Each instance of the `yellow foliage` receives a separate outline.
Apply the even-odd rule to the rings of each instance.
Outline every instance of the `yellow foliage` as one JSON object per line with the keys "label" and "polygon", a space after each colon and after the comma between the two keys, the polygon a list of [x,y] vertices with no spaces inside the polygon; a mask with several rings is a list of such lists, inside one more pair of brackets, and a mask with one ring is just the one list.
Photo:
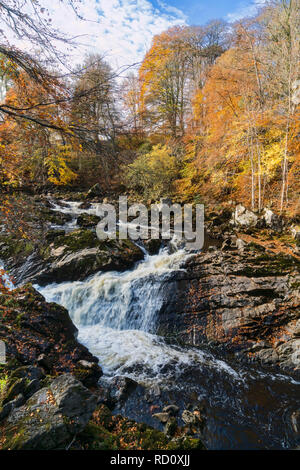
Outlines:
{"label": "yellow foliage", "polygon": [[71,146],[65,145],[59,145],[55,148],[50,150],[45,160],[45,164],[47,168],[48,174],[48,180],[53,183],[57,185],[65,185],[70,183],[74,181],[77,177],[76,173],[75,173],[67,166],[67,162],[71,159]]}
{"label": "yellow foliage", "polygon": [[145,198],[150,198],[157,199],[162,196],[171,195],[173,190],[173,185],[176,178],[179,174],[179,165],[176,158],[172,154],[171,149],[164,145],[155,145],[149,153],[142,154],[131,164],[126,169],[126,173],[125,177],[127,185],[131,188],[142,193]]}

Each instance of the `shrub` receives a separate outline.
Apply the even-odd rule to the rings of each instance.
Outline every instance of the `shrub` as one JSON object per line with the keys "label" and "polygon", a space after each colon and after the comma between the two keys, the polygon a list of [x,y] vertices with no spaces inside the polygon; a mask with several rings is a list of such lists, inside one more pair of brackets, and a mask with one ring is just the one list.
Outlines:
{"label": "shrub", "polygon": [[169,196],[173,193],[174,189],[173,185],[179,173],[179,163],[175,156],[173,156],[170,149],[165,145],[156,145],[150,152],[140,154],[134,162],[127,166],[125,173],[125,183],[127,187],[142,195],[146,199],[152,199],[156,200],[163,196]]}

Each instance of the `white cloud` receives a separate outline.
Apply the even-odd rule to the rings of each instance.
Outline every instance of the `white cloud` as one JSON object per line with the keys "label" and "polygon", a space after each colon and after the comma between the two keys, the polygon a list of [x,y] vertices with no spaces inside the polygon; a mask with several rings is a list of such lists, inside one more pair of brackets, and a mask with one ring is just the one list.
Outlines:
{"label": "white cloud", "polygon": [[73,61],[78,62],[86,50],[100,53],[104,55],[113,68],[118,68],[141,61],[146,51],[149,47],[153,36],[174,25],[186,23],[187,18],[181,10],[173,8],[162,2],[157,2],[157,8],[148,0],[83,0],[78,4],[79,12],[87,21],[78,19],[69,6],[59,0],[43,0],[50,13],[53,25],[62,31],[72,36],[81,36],[78,40],[82,45],[72,53]]}
{"label": "white cloud", "polygon": [[234,12],[227,14],[226,19],[230,22],[234,22],[246,17],[250,17],[256,14],[260,7],[262,7],[266,4],[268,0],[253,0],[251,4],[251,5],[245,3],[245,2],[241,3],[237,10]]}

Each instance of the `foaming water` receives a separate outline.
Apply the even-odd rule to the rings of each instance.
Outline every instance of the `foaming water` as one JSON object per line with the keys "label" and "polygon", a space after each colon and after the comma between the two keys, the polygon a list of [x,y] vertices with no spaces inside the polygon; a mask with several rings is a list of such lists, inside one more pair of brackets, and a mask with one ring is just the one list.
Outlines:
{"label": "foaming water", "polygon": [[202,366],[217,368],[237,379],[239,374],[224,362],[213,358],[213,356],[195,349],[188,349],[167,345],[163,339],[155,335],[156,327],[156,318],[166,299],[165,292],[165,282],[174,271],[182,270],[181,266],[188,256],[182,249],[170,255],[165,248],[157,255],[145,257],[144,261],[138,264],[135,269],[122,273],[114,272],[98,273],[85,281],[49,285],[42,288],[37,286],[39,290],[45,297],[47,301],[57,302],[68,309],[74,322],[79,329],[79,340],[88,347],[90,351],[98,357],[105,372],[109,375],[126,375],[145,384],[160,382],[166,384],[174,379],[174,375],[181,373],[188,365],[195,364]]}
{"label": "foaming water", "polygon": [[103,366],[104,373],[110,376],[127,376],[145,385],[159,384],[166,387],[170,386],[175,388],[174,378],[179,377],[192,365],[199,368],[216,369],[230,375],[237,380],[242,380],[238,373],[224,362],[216,359],[211,355],[195,349],[186,349],[179,347],[167,345],[161,337],[143,331],[131,330],[123,330],[117,333],[114,329],[99,325],[80,327],[79,339],[83,344],[88,344],[91,352],[100,358]]}
{"label": "foaming water", "polygon": [[[174,378],[180,378],[190,368],[196,368],[200,371],[214,370],[214,373],[229,375],[233,380],[243,382],[247,387],[247,379],[271,377],[275,380],[277,375],[256,371],[246,371],[241,368],[235,369],[224,361],[216,358],[210,353],[194,348],[187,348],[166,344],[163,338],[155,335],[158,315],[165,302],[169,300],[167,280],[176,271],[183,270],[182,265],[189,256],[183,249],[171,254],[165,248],[158,255],[148,256],[132,270],[121,273],[115,272],[98,273],[85,281],[69,282],[42,287],[36,286],[49,302],[55,302],[66,307],[79,330],[79,339],[99,360],[104,371],[108,376],[125,375],[141,383],[149,385],[159,382],[161,386],[174,386]],[[278,380],[293,380],[287,376],[278,376]]]}
{"label": "foaming water", "polygon": [[49,199],[49,201],[52,205],[51,209],[56,212],[62,212],[60,213],[71,215],[72,219],[68,222],[62,225],[52,224],[52,229],[64,229],[67,233],[73,231],[79,228],[77,224],[77,219],[81,214],[85,214],[96,215],[97,213],[97,209],[100,203],[93,203],[88,209],[84,209],[80,208],[81,202],[68,201],[62,200],[60,205],[53,200]]}
{"label": "foaming water", "polygon": [[[188,367],[208,368],[230,376],[235,380],[243,381],[247,387],[247,379],[255,380],[259,378],[298,383],[288,376],[281,374],[272,374],[257,370],[244,370],[240,367],[236,370],[224,361],[217,359],[211,354],[195,348],[185,348],[166,344],[164,340],[156,335],[157,317],[165,302],[169,301],[170,295],[166,281],[177,271],[183,270],[182,266],[191,255],[182,248],[170,254],[165,247],[156,255],[150,256],[144,249],[145,257],[134,269],[122,273],[116,272],[100,272],[84,281],[70,282],[49,285],[44,287],[35,286],[49,302],[55,302],[67,308],[73,321],[79,330],[79,339],[94,354],[98,357],[105,373],[109,375],[126,375],[140,382],[149,384],[159,382],[165,385],[171,380],[174,386],[174,377],[182,375]],[[81,202],[62,201],[63,206],[52,202],[54,210],[74,215],[72,224],[76,223],[76,217],[83,213],[96,214],[98,204],[94,203],[87,209],[80,209]],[[172,246],[176,250],[176,239]]]}
{"label": "foaming water", "polygon": [[52,205],[52,210],[66,214],[69,214],[75,216],[73,217],[78,216],[85,213],[86,214],[96,215],[97,213],[97,208],[99,207],[100,203],[91,203],[90,207],[86,209],[80,207],[82,203],[83,202],[68,201],[62,200],[60,204],[58,204],[50,199],[50,201]]}
{"label": "foaming water", "polygon": [[187,254],[182,250],[170,255],[164,250],[159,255],[149,256],[133,270],[122,273],[114,272],[98,273],[87,280],[80,282],[69,282],[57,285],[53,284],[39,289],[47,300],[56,302],[66,307],[75,323],[79,327],[98,324],[119,330],[130,329],[141,330],[149,332],[155,332],[155,318],[163,303],[162,285],[160,281],[166,279],[168,275],[179,269]]}

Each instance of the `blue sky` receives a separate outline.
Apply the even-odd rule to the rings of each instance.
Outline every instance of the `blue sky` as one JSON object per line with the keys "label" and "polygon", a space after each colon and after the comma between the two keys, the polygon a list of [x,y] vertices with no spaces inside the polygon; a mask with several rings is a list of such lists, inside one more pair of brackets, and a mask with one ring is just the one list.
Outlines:
{"label": "blue sky", "polygon": [[[246,12],[246,14],[252,10],[251,5],[254,5],[255,2],[244,0],[191,0],[166,0],[165,3],[169,6],[174,7],[183,12],[187,17],[187,22],[190,24],[204,24],[212,19],[217,18],[230,19],[231,15],[236,15],[240,17],[242,15]],[[152,5],[159,7],[159,3],[155,0],[151,0]]]}
{"label": "blue sky", "polygon": [[[256,12],[258,5],[268,0],[81,0],[78,4],[79,12],[86,20],[80,20],[66,2],[58,0],[41,0],[41,4],[46,7],[52,17],[52,24],[69,35],[79,37],[80,46],[72,54],[73,63],[81,62],[83,56],[86,51],[98,52],[105,57],[115,70],[140,61],[151,44],[152,37],[175,25],[182,24],[204,24],[213,19],[223,18],[228,21],[234,21],[244,16],[248,16]],[[27,47],[21,41],[20,47]],[[30,1],[27,6],[30,10]]]}

